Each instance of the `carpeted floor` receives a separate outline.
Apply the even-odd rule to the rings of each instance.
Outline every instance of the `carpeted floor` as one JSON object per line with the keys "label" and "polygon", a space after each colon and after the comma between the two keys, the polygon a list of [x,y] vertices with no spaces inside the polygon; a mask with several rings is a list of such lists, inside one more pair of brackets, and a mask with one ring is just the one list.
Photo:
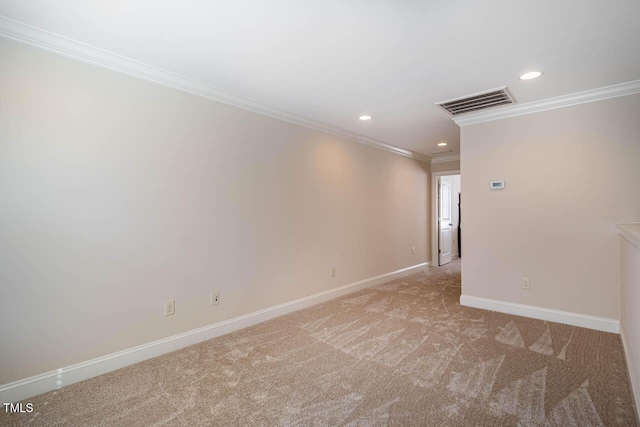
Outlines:
{"label": "carpeted floor", "polygon": [[391,425],[418,426],[567,426],[636,425],[622,347],[618,335],[459,306],[460,286],[459,261],[409,276],[190,347],[28,400],[34,404],[35,413],[19,415],[0,414],[0,424],[40,426],[139,426],[156,425],[197,426],[205,425],[228,426],[368,426]]}

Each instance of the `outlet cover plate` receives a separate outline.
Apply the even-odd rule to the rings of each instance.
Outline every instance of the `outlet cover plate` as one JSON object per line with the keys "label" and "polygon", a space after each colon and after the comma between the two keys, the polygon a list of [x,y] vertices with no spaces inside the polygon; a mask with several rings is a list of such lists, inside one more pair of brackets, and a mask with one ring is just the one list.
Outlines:
{"label": "outlet cover plate", "polygon": [[164,316],[170,316],[175,314],[175,299],[171,299],[173,300],[169,300],[165,301],[164,306]]}
{"label": "outlet cover plate", "polygon": [[220,291],[215,291],[211,292],[211,306],[216,305],[220,303]]}

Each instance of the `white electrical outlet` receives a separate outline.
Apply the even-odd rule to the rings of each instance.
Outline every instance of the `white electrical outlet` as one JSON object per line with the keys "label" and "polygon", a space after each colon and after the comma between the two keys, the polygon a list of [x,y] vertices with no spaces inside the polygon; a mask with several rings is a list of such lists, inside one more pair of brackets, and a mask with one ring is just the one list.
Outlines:
{"label": "white electrical outlet", "polygon": [[330,277],[335,277],[336,273],[335,271],[335,267],[331,267],[330,270]]}
{"label": "white electrical outlet", "polygon": [[171,299],[173,300],[169,300],[165,301],[164,306],[164,316],[170,316],[175,314],[175,299]]}
{"label": "white electrical outlet", "polygon": [[524,278],[523,276],[521,284],[521,288],[525,290],[529,290],[531,289],[530,284],[530,279],[528,278]]}
{"label": "white electrical outlet", "polygon": [[211,306],[216,305],[220,303],[220,291],[215,291],[211,292]]}
{"label": "white electrical outlet", "polygon": [[415,254],[415,247],[412,247],[412,254]]}

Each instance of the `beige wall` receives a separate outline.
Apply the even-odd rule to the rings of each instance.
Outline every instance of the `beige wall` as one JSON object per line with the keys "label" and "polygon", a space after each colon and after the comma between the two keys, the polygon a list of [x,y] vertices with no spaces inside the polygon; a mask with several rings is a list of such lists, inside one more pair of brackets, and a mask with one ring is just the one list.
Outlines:
{"label": "beige wall", "polygon": [[438,172],[455,171],[460,170],[460,161],[449,161],[451,162],[432,163],[431,166],[431,171],[434,172]]}
{"label": "beige wall", "polygon": [[458,225],[459,221],[458,204],[458,197],[461,191],[461,179],[460,175],[451,175],[452,193],[451,191],[452,199],[451,203],[452,215],[452,224],[453,224],[451,236],[452,236],[452,255],[457,256],[458,252]]}
{"label": "beige wall", "polygon": [[[430,165],[335,137],[5,41],[0,41],[0,278],[4,301],[0,316],[0,384],[76,363],[343,285],[427,261],[430,257],[428,227]],[[163,301],[176,298],[176,316],[163,317]],[[221,305],[209,306],[209,293],[221,290]],[[336,266],[336,278],[329,278],[329,267]]]}
{"label": "beige wall", "polygon": [[[634,393],[636,405],[640,403],[640,248],[637,243],[633,244],[624,238],[621,238],[621,263],[622,285],[621,324],[625,340],[627,355],[626,361],[629,369],[632,392]],[[640,234],[640,224],[634,226],[637,235]]]}
{"label": "beige wall", "polygon": [[[464,295],[473,296],[616,319],[620,319],[620,247],[615,223],[639,220],[640,211],[640,94],[623,97],[468,126],[461,129],[461,170],[464,189],[462,290]],[[491,180],[506,180],[506,190],[490,191],[489,186]],[[521,277],[530,277],[531,291],[520,290]]]}

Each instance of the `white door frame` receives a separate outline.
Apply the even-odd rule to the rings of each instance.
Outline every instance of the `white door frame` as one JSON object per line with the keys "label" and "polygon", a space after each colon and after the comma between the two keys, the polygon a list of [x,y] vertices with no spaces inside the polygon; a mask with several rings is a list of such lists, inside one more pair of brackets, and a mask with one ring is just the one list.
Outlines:
{"label": "white door frame", "polygon": [[431,233],[432,239],[431,261],[430,266],[439,266],[438,257],[438,230],[437,226],[438,218],[437,183],[437,177],[451,175],[459,175],[461,170],[453,170],[437,172],[432,172],[431,177],[431,204],[432,208],[431,213]]}

